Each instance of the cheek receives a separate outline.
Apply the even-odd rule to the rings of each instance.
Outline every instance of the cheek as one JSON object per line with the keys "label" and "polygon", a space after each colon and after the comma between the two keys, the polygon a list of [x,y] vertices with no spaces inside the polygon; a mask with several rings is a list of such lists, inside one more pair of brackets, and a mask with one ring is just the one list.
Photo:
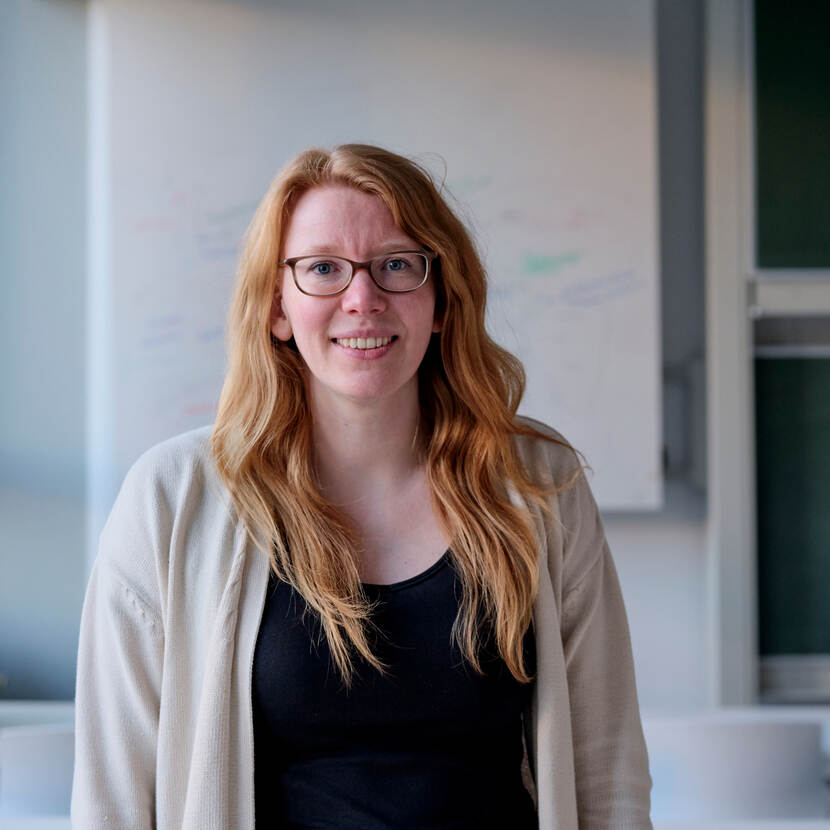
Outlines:
{"label": "cheek", "polygon": [[285,297],[283,306],[287,318],[290,322],[295,340],[299,345],[312,342],[318,338],[326,338],[331,312],[328,303],[317,298],[309,298],[301,295],[297,297]]}
{"label": "cheek", "polygon": [[424,339],[428,342],[432,334],[440,330],[440,326],[436,318],[436,307],[434,294],[431,296],[427,296],[426,300],[418,311],[419,321],[418,328]]}

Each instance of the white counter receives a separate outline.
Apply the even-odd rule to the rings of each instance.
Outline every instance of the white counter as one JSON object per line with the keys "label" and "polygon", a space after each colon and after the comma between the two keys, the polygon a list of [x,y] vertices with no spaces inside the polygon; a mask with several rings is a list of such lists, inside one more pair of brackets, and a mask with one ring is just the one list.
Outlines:
{"label": "white counter", "polygon": [[[654,822],[654,830],[830,830],[830,820],[810,820],[789,819],[785,820],[747,820],[692,822]],[[0,830],[4,830],[1,825]]]}
{"label": "white counter", "polygon": [[[757,706],[686,712],[643,711],[643,720],[654,783],[652,799],[654,830],[830,830],[828,793],[822,784],[822,776],[830,772],[830,707]],[[15,792],[6,792],[0,785],[0,830],[69,830],[69,818],[36,816],[31,805],[48,803],[43,798],[57,798],[53,813],[68,811],[72,764],[71,743],[72,704],[0,701],[0,768],[5,769],[5,787],[17,781]],[[4,809],[3,795],[20,800],[26,798],[25,811]],[[36,780],[39,788],[35,795],[23,790]],[[15,806],[7,798],[6,809]]]}
{"label": "white counter", "polygon": [[[756,821],[698,822],[656,822],[653,830],[830,830],[830,821],[792,820],[774,821]],[[71,826],[68,818],[22,818],[18,819],[0,819],[0,830],[71,830]]]}
{"label": "white counter", "polygon": [[717,822],[733,822],[722,827],[741,828],[741,821],[768,822],[761,827],[800,827],[819,820],[819,826],[830,828],[828,792],[825,785],[830,747],[830,707],[759,706],[719,708],[708,711],[674,712],[642,712],[653,782],[652,817],[656,825],[668,828],[721,827]]}

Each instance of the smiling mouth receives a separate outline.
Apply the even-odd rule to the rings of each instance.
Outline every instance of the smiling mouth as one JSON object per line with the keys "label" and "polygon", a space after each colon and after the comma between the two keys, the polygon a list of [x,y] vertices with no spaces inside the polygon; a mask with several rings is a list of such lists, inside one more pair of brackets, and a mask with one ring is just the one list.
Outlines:
{"label": "smiling mouth", "polygon": [[391,337],[345,338],[335,338],[334,342],[343,347],[352,349],[365,350],[377,348],[387,345],[398,338],[396,335]]}

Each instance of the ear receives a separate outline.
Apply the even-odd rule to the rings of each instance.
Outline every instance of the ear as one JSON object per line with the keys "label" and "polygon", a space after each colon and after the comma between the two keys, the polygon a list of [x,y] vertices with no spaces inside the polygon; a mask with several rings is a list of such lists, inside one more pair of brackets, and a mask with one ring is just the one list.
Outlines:
{"label": "ear", "polygon": [[431,329],[432,333],[438,333],[442,331],[443,324],[443,320],[440,315],[436,314],[434,318],[433,324]]}
{"label": "ear", "polygon": [[293,335],[293,330],[286,314],[280,293],[277,289],[275,292],[272,304],[270,317],[271,329],[272,334],[278,339],[284,341],[290,340]]}

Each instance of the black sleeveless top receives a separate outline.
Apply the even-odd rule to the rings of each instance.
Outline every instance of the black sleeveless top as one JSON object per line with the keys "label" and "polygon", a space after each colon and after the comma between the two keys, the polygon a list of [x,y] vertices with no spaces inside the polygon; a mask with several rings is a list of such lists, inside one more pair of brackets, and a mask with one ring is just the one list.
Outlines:
{"label": "black sleeveless top", "polygon": [[[466,664],[449,635],[458,610],[461,587],[447,553],[426,572],[394,585],[364,587],[370,598],[379,601],[373,618],[381,634],[374,637],[373,649],[389,668],[384,676],[358,658],[351,688],[345,689],[317,620],[292,588],[272,575],[254,656],[253,682],[256,830],[275,828],[350,830],[378,830],[390,828],[445,830],[504,828],[527,830],[538,827],[535,810],[521,779],[522,713],[531,700],[532,684],[520,684],[511,676],[488,635],[482,655],[483,677]],[[534,639],[529,631],[524,648],[530,671],[535,671]]]}

